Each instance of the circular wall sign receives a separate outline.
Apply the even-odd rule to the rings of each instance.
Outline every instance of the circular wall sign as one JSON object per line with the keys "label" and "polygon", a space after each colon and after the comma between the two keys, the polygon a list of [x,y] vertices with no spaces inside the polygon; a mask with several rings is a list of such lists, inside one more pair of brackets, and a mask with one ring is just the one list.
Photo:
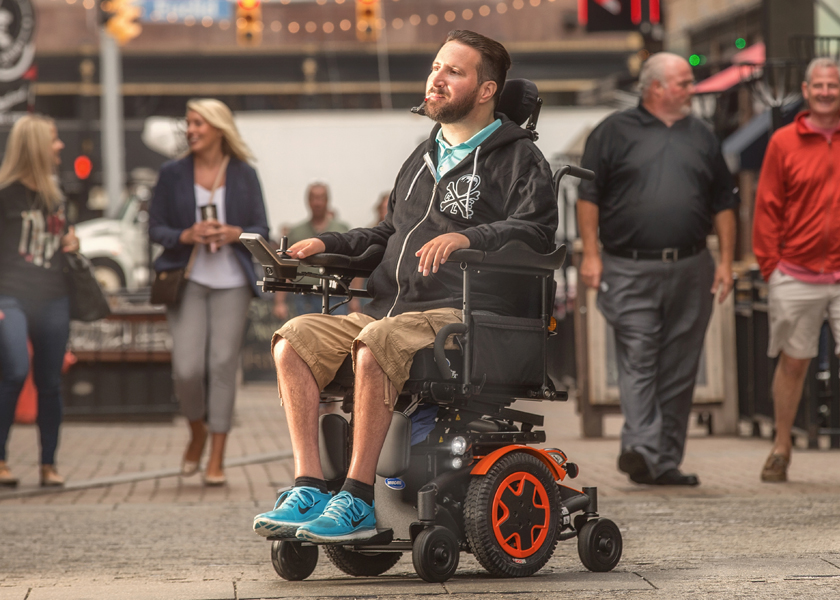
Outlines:
{"label": "circular wall sign", "polygon": [[34,43],[35,17],[33,6],[30,0],[0,0],[0,81],[8,82],[17,80],[27,71],[33,62],[35,51]]}

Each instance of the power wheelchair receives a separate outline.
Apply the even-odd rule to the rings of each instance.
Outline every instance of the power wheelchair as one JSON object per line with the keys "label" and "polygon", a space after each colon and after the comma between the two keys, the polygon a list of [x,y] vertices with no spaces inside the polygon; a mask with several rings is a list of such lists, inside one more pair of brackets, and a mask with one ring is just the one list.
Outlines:
{"label": "power wheelchair", "polygon": [[[470,249],[454,251],[448,262],[461,265],[463,288],[463,323],[450,324],[438,333],[433,348],[421,350],[415,356],[405,388],[400,395],[378,463],[375,487],[376,536],[363,542],[322,545],[332,564],[351,576],[377,576],[396,565],[403,552],[411,552],[416,573],[427,582],[445,582],[457,571],[461,551],[472,552],[482,566],[496,577],[532,576],[549,561],[559,541],[577,538],[580,560],[589,571],[610,571],[620,562],[623,540],[616,524],[599,516],[596,487],[576,489],[563,484],[578,475],[579,469],[560,449],[531,447],[546,441],[542,416],[509,408],[517,398],[538,401],[567,400],[567,393],[556,390],[547,373],[546,343],[553,330],[554,271],[563,265],[565,246],[543,256],[520,242],[512,242],[492,253]],[[385,249],[376,245],[357,257],[321,254],[298,261],[285,254],[285,242],[274,252],[259,235],[243,234],[240,239],[264,267],[263,290],[321,295],[325,314],[355,297],[369,297],[365,290],[351,288],[352,279],[369,275],[380,261]],[[331,490],[339,491],[349,466],[352,443],[352,422],[333,412],[320,417],[320,452],[323,471]],[[516,294],[522,316],[510,317],[472,311],[470,289],[474,276],[517,277]],[[286,580],[303,580],[315,570],[319,547],[293,538],[270,538],[272,563],[277,573]],[[506,85],[498,108],[518,124],[534,130],[541,102],[531,81],[513,80]],[[354,375],[349,357],[322,394],[323,401],[341,402],[344,413],[352,413]],[[438,406],[431,430],[412,445],[412,417],[420,406]],[[566,165],[555,174],[555,188],[565,174],[591,178],[594,173]],[[321,279],[321,284],[307,285],[295,282],[303,274]],[[445,342],[453,335],[459,350],[445,350]]]}

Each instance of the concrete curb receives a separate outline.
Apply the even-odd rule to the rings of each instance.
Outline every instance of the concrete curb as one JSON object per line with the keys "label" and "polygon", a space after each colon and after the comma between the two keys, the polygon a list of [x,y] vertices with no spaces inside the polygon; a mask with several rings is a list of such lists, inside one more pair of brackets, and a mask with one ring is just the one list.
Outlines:
{"label": "concrete curb", "polygon": [[[180,468],[171,468],[155,471],[129,473],[107,477],[87,480],[70,482],[61,487],[24,489],[0,493],[0,501],[4,500],[48,495],[82,490],[163,478],[180,476]],[[228,459],[224,462],[226,468],[271,462],[293,458],[293,451],[287,451],[261,454]]]}

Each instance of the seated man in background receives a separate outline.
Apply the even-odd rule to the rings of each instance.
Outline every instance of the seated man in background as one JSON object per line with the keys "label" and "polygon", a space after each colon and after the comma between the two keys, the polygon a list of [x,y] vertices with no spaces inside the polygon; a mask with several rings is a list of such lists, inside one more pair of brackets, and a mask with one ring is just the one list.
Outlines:
{"label": "seated man in background", "polygon": [[[408,376],[415,352],[431,346],[438,331],[447,324],[461,321],[461,274],[457,265],[446,264],[452,251],[469,247],[492,252],[511,240],[521,240],[540,253],[552,251],[558,215],[549,165],[531,140],[531,134],[495,111],[511,61],[506,49],[496,41],[470,31],[452,31],[438,53],[428,76],[425,113],[439,124],[402,166],[390,196],[386,218],[375,227],[356,229],[344,234],[326,233],[293,245],[288,252],[294,258],[304,258],[320,252],[359,255],[375,243],[386,247],[382,262],[369,278],[368,289],[374,297],[362,312],[344,316],[312,314],[293,319],[275,333],[272,343],[280,393],[288,421],[295,462],[295,487],[280,497],[274,510],[255,517],[254,530],[261,535],[296,536],[300,539],[317,542],[341,542],[366,539],[376,534],[373,485],[378,457],[390,425],[393,406]],[[319,393],[333,378],[348,354],[352,354],[355,372],[355,408],[353,453],[347,479],[338,495],[329,496],[321,467],[318,442]],[[472,287],[473,309],[512,314],[512,303],[501,295],[505,289],[477,276]]]}

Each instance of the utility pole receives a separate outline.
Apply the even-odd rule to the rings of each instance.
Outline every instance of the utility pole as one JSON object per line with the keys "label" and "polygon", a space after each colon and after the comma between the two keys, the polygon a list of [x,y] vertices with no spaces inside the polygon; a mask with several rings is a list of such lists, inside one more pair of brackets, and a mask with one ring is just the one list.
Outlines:
{"label": "utility pole", "polygon": [[[386,28],[383,27],[377,41],[378,70],[379,72],[380,88],[381,108],[384,110],[390,110],[393,108],[391,92],[391,87],[389,61],[387,33]],[[374,26],[379,27],[379,22]]]}
{"label": "utility pole", "polygon": [[121,90],[121,57],[117,41],[102,28],[100,34],[101,109],[102,163],[103,182],[108,201],[106,216],[114,216],[118,211],[121,204],[124,181],[125,164],[122,97]]}
{"label": "utility pole", "polygon": [[100,31],[100,42],[102,165],[103,182],[108,201],[106,216],[115,216],[122,203],[122,195],[125,183],[124,119],[121,89],[122,79],[120,45],[126,43],[139,35],[142,29],[137,21],[143,10],[134,4],[135,0],[99,0],[99,6],[101,26]]}

